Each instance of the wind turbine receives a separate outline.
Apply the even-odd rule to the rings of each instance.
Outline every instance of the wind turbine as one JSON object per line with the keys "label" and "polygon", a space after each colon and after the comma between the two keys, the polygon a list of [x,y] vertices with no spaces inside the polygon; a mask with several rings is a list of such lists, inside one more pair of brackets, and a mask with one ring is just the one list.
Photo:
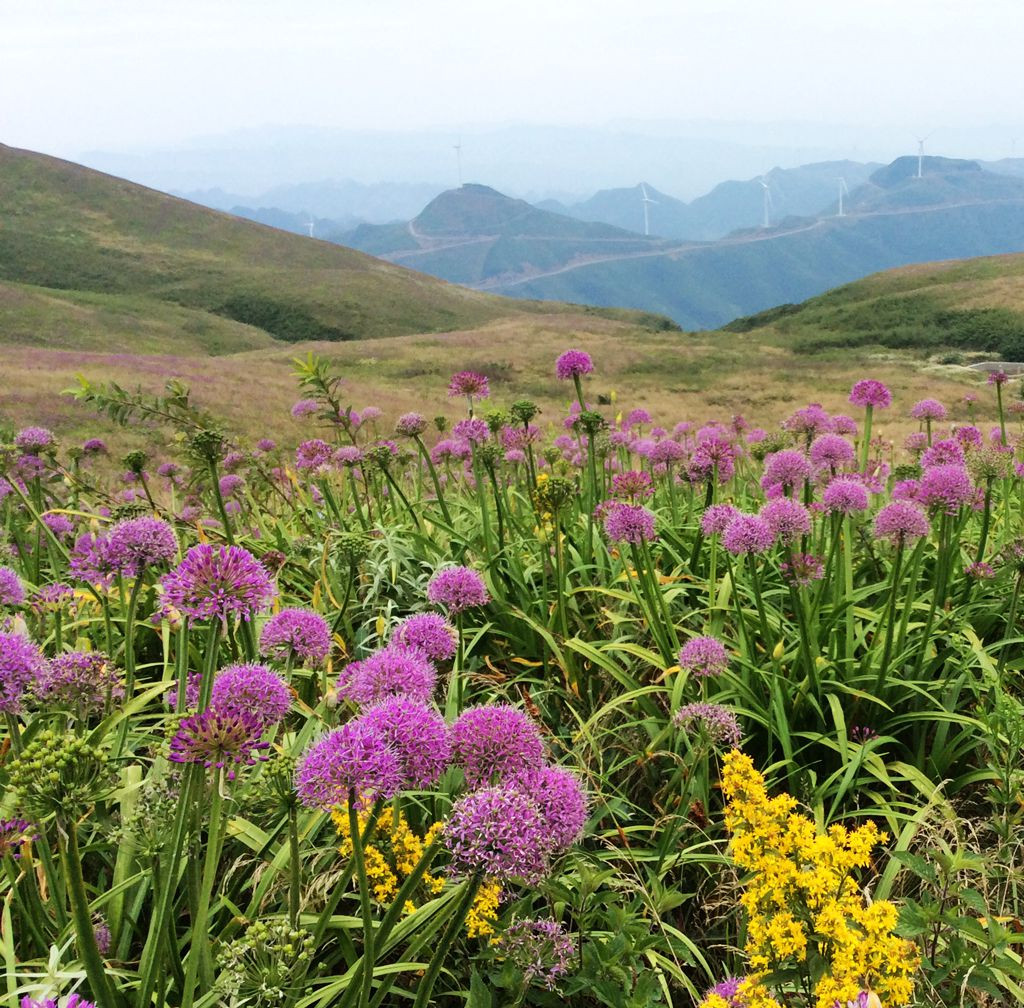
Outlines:
{"label": "wind turbine", "polygon": [[314,238],[315,223],[310,214],[309,220],[305,223],[308,230],[308,234],[310,238]]}
{"label": "wind turbine", "polygon": [[766,229],[770,227],[770,216],[773,209],[773,203],[770,188],[766,176],[762,176],[759,181],[763,191],[763,228]]}
{"label": "wind turbine", "polygon": [[849,195],[849,191],[846,183],[844,177],[840,177],[837,179],[838,183],[838,217],[845,217],[844,204],[844,195]]}
{"label": "wind turbine", "polygon": [[640,186],[642,198],[644,217],[644,235],[648,237],[650,233],[649,226],[649,204],[657,204],[658,201],[654,200],[648,196],[645,184],[641,181]]}
{"label": "wind turbine", "polygon": [[453,147],[456,153],[457,157],[459,187],[463,187],[462,160],[461,153],[462,149],[461,136],[460,136],[457,143]]}
{"label": "wind turbine", "polygon": [[924,145],[925,143],[935,131],[933,130],[923,137],[917,137],[918,147],[918,168],[916,177],[920,180],[923,176],[923,167]]}

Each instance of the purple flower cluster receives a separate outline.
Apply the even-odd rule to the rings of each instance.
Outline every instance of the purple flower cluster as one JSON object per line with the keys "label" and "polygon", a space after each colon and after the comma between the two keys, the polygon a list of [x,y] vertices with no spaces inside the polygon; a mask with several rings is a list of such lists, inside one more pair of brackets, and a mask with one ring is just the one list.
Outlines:
{"label": "purple flower cluster", "polygon": [[265,757],[259,754],[269,748],[269,744],[260,740],[264,726],[262,721],[253,713],[247,710],[228,710],[212,707],[203,712],[182,718],[177,730],[171,739],[168,759],[174,762],[186,764],[200,764],[208,768],[226,769],[228,780],[234,780],[236,766],[252,765]]}
{"label": "purple flower cluster", "polygon": [[202,543],[191,548],[178,566],[162,578],[165,603],[193,620],[218,619],[225,620],[230,614],[247,621],[272,603],[278,592],[263,566],[244,548],[236,546],[218,546]]}
{"label": "purple flower cluster", "polygon": [[420,650],[430,661],[442,661],[450,659],[455,655],[457,644],[457,633],[454,627],[440,615],[435,613],[421,613],[408,617],[396,626],[391,638],[391,642]]}
{"label": "purple flower cluster", "polygon": [[448,397],[465,396],[472,398],[485,398],[489,396],[489,385],[487,377],[476,372],[468,371],[463,371],[455,374],[451,377],[448,388]]}
{"label": "purple flower cluster", "polygon": [[891,403],[891,392],[882,382],[870,379],[863,379],[853,385],[849,398],[851,404],[862,407],[885,408],[889,407]]}
{"label": "purple flower cluster", "polygon": [[809,454],[811,463],[820,469],[827,469],[833,473],[854,461],[855,455],[853,446],[844,437],[831,433],[826,433],[816,438],[811,444]]}
{"label": "purple flower cluster", "polygon": [[655,515],[643,506],[614,501],[607,509],[604,518],[604,529],[609,539],[613,542],[637,545],[655,540],[657,536]]}
{"label": "purple flower cluster", "polygon": [[745,978],[729,977],[710,988],[704,995],[704,1001],[713,996],[721,997],[729,1008],[746,1008],[746,999],[738,992]]}
{"label": "purple flower cluster", "polygon": [[537,920],[515,920],[505,931],[498,942],[498,953],[520,970],[527,984],[539,983],[549,990],[555,989],[558,980],[569,972],[576,952],[575,944],[571,936],[567,934],[561,924],[551,919]]}
{"label": "purple flower cluster", "polygon": [[721,675],[727,670],[729,658],[724,645],[713,636],[700,636],[687,641],[683,646],[678,657],[680,669],[696,677],[708,677]]}
{"label": "purple flower cluster", "polygon": [[384,742],[378,729],[357,719],[330,732],[313,745],[299,763],[295,778],[295,787],[301,801],[306,807],[328,809],[347,802],[352,791],[360,801],[392,797],[402,786],[403,768],[394,748]]}
{"label": "purple flower cluster", "polygon": [[8,567],[0,567],[0,606],[14,608],[23,604],[25,600],[25,590],[16,572]]}
{"label": "purple flower cluster", "polygon": [[769,501],[761,510],[759,517],[767,524],[776,540],[784,545],[791,545],[810,532],[811,528],[810,516],[806,508],[796,500],[788,497],[779,497]]}
{"label": "purple flower cluster", "polygon": [[450,566],[438,570],[429,581],[427,588],[427,597],[432,604],[444,606],[453,614],[461,613],[466,609],[485,605],[490,599],[483,581],[479,574],[470,568],[462,566]]}
{"label": "purple flower cluster", "polygon": [[567,849],[582,836],[588,813],[588,804],[585,792],[578,778],[569,771],[557,766],[541,766],[524,770],[511,776],[507,782],[508,786],[520,791],[535,803],[548,827],[549,841],[553,852],[560,852]]}
{"label": "purple flower cluster", "polygon": [[713,742],[721,744],[737,745],[743,736],[736,715],[727,708],[720,705],[707,703],[693,703],[680,708],[673,717],[673,723],[678,727],[684,729],[698,728],[704,731]]}
{"label": "purple flower cluster", "polygon": [[260,637],[260,652],[262,656],[284,661],[296,658],[318,665],[322,664],[330,653],[331,645],[330,627],[324,618],[311,610],[300,608],[288,608],[277,613],[265,624]]}
{"label": "purple flower cluster", "polygon": [[703,535],[709,536],[723,533],[730,523],[740,512],[735,506],[726,503],[709,506],[702,517],[701,528]]}
{"label": "purple flower cluster", "polygon": [[21,452],[35,454],[51,449],[56,443],[56,439],[53,433],[45,428],[32,426],[22,429],[15,435],[14,444]]}
{"label": "purple flower cluster", "polygon": [[454,762],[462,768],[469,788],[475,788],[542,766],[544,758],[544,748],[537,726],[524,712],[507,705],[485,705],[466,710],[451,727],[452,754]]}
{"label": "purple flower cluster", "polygon": [[725,529],[722,540],[724,546],[732,555],[760,554],[770,549],[775,540],[775,534],[769,524],[762,517],[740,513],[733,518]]}
{"label": "purple flower cluster", "polygon": [[566,351],[557,358],[555,369],[558,380],[569,380],[587,375],[595,369],[590,355],[583,351],[575,349],[571,349]]}
{"label": "purple flower cluster", "polygon": [[948,412],[945,406],[941,403],[934,399],[928,398],[921,400],[914,404],[910,411],[910,417],[923,421],[942,421],[948,416]]}
{"label": "purple flower cluster", "polygon": [[848,515],[866,510],[869,505],[869,494],[867,488],[859,480],[850,478],[832,480],[826,488],[822,499],[826,512]]}
{"label": "purple flower cluster", "polygon": [[297,469],[315,471],[329,468],[332,462],[333,452],[330,445],[321,439],[310,439],[299,444],[295,453],[295,464]]}
{"label": "purple flower cluster", "polygon": [[434,785],[448,766],[451,756],[451,745],[448,728],[440,714],[432,706],[404,697],[391,697],[368,709],[357,720],[379,734],[385,745],[391,748],[397,757],[403,787],[424,788]]}
{"label": "purple flower cluster", "polygon": [[235,664],[226,667],[217,673],[212,687],[210,707],[227,712],[248,712],[265,729],[283,720],[291,706],[292,694],[285,682],[266,666],[258,664]]}
{"label": "purple flower cluster", "polygon": [[107,534],[104,548],[107,555],[107,563],[126,576],[138,576],[148,567],[171,561],[177,555],[178,544],[172,528],[163,520],[148,515],[122,521],[114,525]]}
{"label": "purple flower cluster", "polygon": [[913,504],[903,501],[895,501],[882,508],[876,517],[874,525],[875,536],[887,540],[895,546],[904,546],[928,534],[930,529],[927,517]]}
{"label": "purple flower cluster", "polygon": [[13,714],[21,712],[23,700],[27,691],[39,681],[45,673],[46,661],[38,647],[21,634],[0,632],[0,712]]}
{"label": "purple flower cluster", "polygon": [[20,1003],[20,1008],[98,1008],[95,1004],[87,1001],[78,994],[74,993],[67,997],[61,1005],[57,1000],[51,998],[39,999],[33,999],[27,996],[23,997]]}
{"label": "purple flower cluster", "polygon": [[26,820],[18,818],[12,819],[0,819],[0,861],[5,856],[10,856],[16,860],[20,858],[24,844],[34,839],[36,835],[30,823]]}
{"label": "purple flower cluster", "polygon": [[392,696],[404,696],[423,703],[430,703],[438,679],[436,669],[419,648],[397,643],[392,643],[360,661],[351,663],[343,672],[338,685],[339,694],[361,705],[373,704]]}
{"label": "purple flower cluster", "polygon": [[401,415],[396,423],[395,431],[398,435],[409,437],[418,437],[426,428],[426,419],[420,414],[415,412],[412,412]]}
{"label": "purple flower cluster", "polygon": [[934,465],[924,470],[918,485],[917,500],[927,508],[955,515],[962,505],[970,503],[975,498],[975,489],[967,471],[960,464]]}
{"label": "purple flower cluster", "polygon": [[811,475],[811,464],[803,453],[793,450],[784,450],[766,457],[764,474],[761,481],[762,488],[769,493],[788,493],[802,485]]}
{"label": "purple flower cluster", "polygon": [[66,707],[84,713],[102,711],[111,700],[118,700],[124,697],[124,686],[120,673],[103,652],[74,651],[61,653],[48,661],[33,688],[33,695],[45,705]]}

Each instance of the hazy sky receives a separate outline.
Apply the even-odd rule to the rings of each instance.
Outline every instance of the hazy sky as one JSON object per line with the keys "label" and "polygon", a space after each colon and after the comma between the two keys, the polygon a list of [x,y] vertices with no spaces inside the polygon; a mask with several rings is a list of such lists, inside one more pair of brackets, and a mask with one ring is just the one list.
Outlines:
{"label": "hazy sky", "polygon": [[0,0],[0,142],[63,154],[104,147],[123,150],[178,142],[189,137],[269,124],[405,129],[501,122],[596,124],[619,118],[802,120],[890,125],[926,132],[939,126],[1004,124],[1024,121],[1020,55],[1024,34],[1024,3],[1019,0],[673,0],[519,0],[515,3],[451,0]]}

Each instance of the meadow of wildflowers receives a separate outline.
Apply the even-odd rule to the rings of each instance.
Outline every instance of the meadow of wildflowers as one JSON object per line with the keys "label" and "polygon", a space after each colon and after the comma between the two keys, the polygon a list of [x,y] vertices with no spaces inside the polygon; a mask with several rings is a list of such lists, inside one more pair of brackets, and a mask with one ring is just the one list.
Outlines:
{"label": "meadow of wildflowers", "polygon": [[[237,440],[175,383],[160,397],[83,383],[78,397],[116,422],[151,431],[150,449],[129,454],[118,471],[101,440],[69,445],[42,426],[4,432],[0,455],[0,784],[0,940],[8,1003],[15,1008],[503,1006],[779,1008],[1010,1004],[1024,1002],[1022,604],[1024,573],[1024,437],[1007,375],[990,377],[994,425],[975,425],[973,403],[901,402],[872,377],[854,383],[846,416],[809,404],[772,431],[731,419],[670,417],[600,405],[587,388],[601,362],[571,348],[552,362],[551,380],[565,391],[565,413],[545,416],[532,401],[498,402],[484,373],[453,374],[447,393],[466,410],[457,422],[350,406],[332,369],[314,358],[298,362],[293,447]],[[885,439],[887,418],[898,412],[920,428],[897,446]]]}

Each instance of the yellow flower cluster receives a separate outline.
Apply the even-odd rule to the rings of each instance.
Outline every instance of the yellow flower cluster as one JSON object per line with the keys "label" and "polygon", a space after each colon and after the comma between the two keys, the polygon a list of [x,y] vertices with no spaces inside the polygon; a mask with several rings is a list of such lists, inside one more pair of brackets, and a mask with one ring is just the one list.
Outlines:
{"label": "yellow flower cluster", "polygon": [[[401,881],[411,875],[444,824],[435,823],[421,839],[411,828],[403,815],[384,808],[378,817],[373,844],[366,845],[363,852],[367,878],[372,887],[374,898],[382,904],[396,897]],[[353,852],[347,807],[340,807],[331,814],[340,839],[339,854],[349,859]],[[427,872],[422,875],[422,883],[428,892],[436,894],[443,888],[443,880]],[[359,810],[356,815],[360,831],[364,831],[369,821],[370,810]],[[410,913],[417,907],[410,901],[406,901],[405,913]]]}
{"label": "yellow flower cluster", "polygon": [[[383,904],[394,899],[403,880],[413,873],[429,847],[443,827],[443,823],[434,823],[421,838],[413,831],[402,813],[384,809],[379,815],[374,833],[374,843],[366,845],[363,852],[366,875],[376,901]],[[466,925],[468,938],[484,937],[494,934],[493,922],[497,919],[501,888],[497,882],[486,880],[479,889],[467,917]],[[350,858],[353,853],[347,805],[333,810],[332,816],[340,841],[338,850],[343,857]],[[443,888],[444,880],[425,871],[421,882],[428,893],[437,894]],[[370,816],[369,810],[361,809],[356,812],[360,831],[365,832]],[[412,913],[417,906],[408,899],[403,909],[406,914]]]}
{"label": "yellow flower cluster", "polygon": [[[770,799],[763,778],[747,755],[735,749],[724,758],[723,789],[727,797],[726,826],[731,835],[733,860],[751,874],[741,901],[749,919],[746,949],[750,973],[738,993],[749,1008],[777,1008],[778,1004],[765,985],[777,971],[804,963],[825,964],[814,985],[815,1008],[827,1008],[855,1001],[862,990],[877,992],[888,1007],[908,1004],[919,959],[915,946],[893,935],[897,917],[896,907],[889,901],[867,902],[860,892],[853,872],[870,865],[870,851],[888,838],[870,821],[852,831],[838,824],[820,834],[812,820],[796,813],[796,799],[784,793]],[[709,997],[701,1008],[724,1008]]]}

